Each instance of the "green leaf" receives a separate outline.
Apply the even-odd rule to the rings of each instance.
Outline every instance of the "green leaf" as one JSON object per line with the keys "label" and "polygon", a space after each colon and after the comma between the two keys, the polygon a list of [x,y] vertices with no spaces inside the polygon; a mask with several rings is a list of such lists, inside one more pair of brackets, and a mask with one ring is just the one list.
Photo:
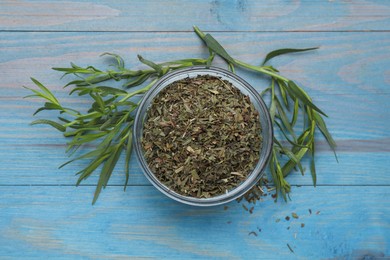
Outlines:
{"label": "green leaf", "polygon": [[262,64],[263,65],[270,60],[275,57],[278,56],[290,53],[294,53],[308,51],[317,49],[320,47],[311,47],[313,48],[297,49],[287,48],[283,49],[279,49],[272,51],[266,55],[266,56]]}
{"label": "green leaf", "polygon": [[100,132],[98,133],[89,133],[88,135],[84,136],[77,136],[77,135],[73,138],[71,142],[68,143],[69,148],[70,147],[78,145],[83,145],[83,144],[91,142],[100,138],[106,135],[106,133],[104,132]]}
{"label": "green leaf", "polygon": [[278,111],[278,115],[279,115],[281,120],[282,120],[283,125],[287,130],[289,133],[294,139],[295,142],[296,138],[296,135],[282,107],[278,99],[275,96],[275,99],[276,107]]}
{"label": "green leaf", "polygon": [[283,172],[276,154],[277,154],[275,147],[274,147],[272,151],[272,153],[269,165],[273,181],[276,187],[276,196],[277,194],[277,197],[280,192],[285,200],[287,200],[287,196],[286,196],[290,191],[291,188],[288,182],[284,179]]}
{"label": "green leaf", "polygon": [[209,49],[209,57],[207,58],[206,65],[207,67],[211,66],[212,63],[215,57],[215,52],[214,52]]}
{"label": "green leaf", "polygon": [[123,102],[119,102],[115,103],[117,107],[123,106],[127,106],[131,109],[128,110],[131,111],[129,110],[134,111],[138,106],[138,104],[131,101],[121,101]]}
{"label": "green leaf", "polygon": [[308,127],[305,131],[304,130],[298,138],[297,143],[300,145],[293,145],[293,147],[291,150],[295,153],[297,153],[301,148],[305,148],[310,149],[311,142],[312,138],[311,133],[311,127]]}
{"label": "green leaf", "polygon": [[141,85],[143,83],[149,78],[150,78],[151,74],[147,73],[145,74],[143,74],[137,77],[133,78],[125,83],[124,82],[123,87],[128,88],[135,86]]}
{"label": "green leaf", "polygon": [[103,95],[105,96],[110,95],[124,95],[129,94],[124,90],[120,89],[106,86],[99,86],[94,89],[98,90]]}
{"label": "green leaf", "polygon": [[48,108],[42,107],[38,108],[33,114],[33,116],[34,116],[40,112],[44,110],[48,110],[46,109]]}
{"label": "green leaf", "polygon": [[58,117],[59,120],[66,123],[70,123],[71,121],[67,119],[62,117]]}
{"label": "green leaf", "polygon": [[282,195],[285,201],[287,201],[287,197],[286,194],[290,192],[290,186],[284,178],[282,170],[280,164],[276,158],[276,165],[275,163],[276,168],[276,172],[280,183],[280,189],[282,193]]}
{"label": "green leaf", "polygon": [[289,98],[290,97],[291,101],[292,100],[298,99],[297,98],[294,94],[289,88],[287,83],[284,81],[280,79],[277,80],[279,87],[280,87],[284,89],[286,94],[287,94]]}
{"label": "green leaf", "polygon": [[126,178],[124,188],[125,191],[128,183],[129,178],[129,174],[130,162],[132,147],[132,131],[128,132],[128,137],[126,147],[125,167],[125,172]]}
{"label": "green leaf", "polygon": [[235,74],[235,68],[233,63],[228,63],[228,67],[231,72]]}
{"label": "green leaf", "polygon": [[[71,95],[76,92],[77,94],[77,91],[79,96],[85,95],[84,94],[80,94],[80,92],[85,92],[85,94],[87,94],[91,91],[89,88],[83,87],[74,87],[69,93],[68,95]],[[85,90],[88,90],[86,93]]]}
{"label": "green leaf", "polygon": [[42,119],[38,119],[40,120],[36,120],[31,123],[31,125],[44,124],[45,124],[49,125],[53,127],[59,131],[64,132],[66,131],[66,128],[62,125],[54,121],[50,120]]}
{"label": "green leaf", "polygon": [[202,39],[210,49],[227,61],[229,63],[235,64],[235,61],[220,44],[218,41],[213,38],[210,34],[206,34],[204,38]]}
{"label": "green leaf", "polygon": [[114,75],[112,74],[105,74],[107,75],[96,76],[92,76],[88,78],[85,79],[84,83],[77,84],[77,86],[85,86],[92,85],[106,81],[112,79],[114,79]]}
{"label": "green leaf", "polygon": [[104,150],[102,149],[96,149],[77,157],[72,159],[59,166],[59,169],[63,168],[64,166],[68,165],[68,164],[78,160],[86,159],[96,157],[104,153]]}
{"label": "green leaf", "polygon": [[279,72],[279,70],[278,70],[272,66],[262,66],[262,68],[268,71],[275,72]]}
{"label": "green leaf", "polygon": [[272,178],[278,192],[275,194],[277,195],[281,188],[281,184],[275,169],[275,164],[279,163],[275,161],[276,159],[275,152],[273,149],[269,165],[270,170]]}
{"label": "green leaf", "polygon": [[54,103],[58,105],[59,105],[58,100],[55,99],[57,98],[53,98],[54,96],[53,97],[44,92],[40,92],[37,90],[30,88],[24,86],[24,88],[29,90],[33,92],[35,94],[28,95],[23,97],[26,98],[35,97],[42,98],[50,102],[50,103]]}
{"label": "green leaf", "polygon": [[304,145],[298,143],[298,141],[295,141],[291,140],[287,133],[285,131],[284,127],[282,127],[282,126],[279,122],[275,120],[274,122],[277,127],[278,125],[278,127],[281,131],[281,132],[286,140],[295,147],[299,147],[300,148],[304,147],[308,148],[308,146]]}
{"label": "green leaf", "polygon": [[112,73],[106,72],[101,72],[97,73],[93,73],[91,76],[84,78],[83,78],[76,74],[75,75],[83,79],[79,80],[75,80],[70,82],[63,87],[65,88],[70,85],[74,85],[78,87],[82,87],[93,86],[98,83],[113,79],[118,80],[119,80],[118,75],[117,77],[116,72],[110,72]]}
{"label": "green leaf", "polygon": [[99,128],[102,131],[108,130],[108,128],[115,127],[116,124],[120,114],[117,110],[116,112],[115,112],[109,116],[108,117],[106,120]]}
{"label": "green leaf", "polygon": [[36,85],[43,91],[46,95],[45,95],[48,100],[52,101],[52,103],[59,104],[58,100],[55,97],[50,91],[49,89],[48,89],[42,84],[37,80],[33,78],[30,78],[35,84]]}
{"label": "green leaf", "polygon": [[[273,148],[276,153],[280,153],[279,154],[288,156],[295,164],[297,164],[302,174],[303,176],[304,174],[304,170],[300,161],[301,161],[294,153],[293,151],[290,151],[288,147],[284,146],[275,138],[274,139],[274,146]],[[307,148],[309,147],[304,147]]]}
{"label": "green leaf", "polygon": [[95,191],[94,196],[92,203],[92,205],[94,205],[100,194],[102,188],[105,188],[111,175],[114,168],[119,158],[122,151],[121,146],[117,145],[113,153],[111,153],[110,157],[106,160],[101,171],[97,186]]}
{"label": "green leaf", "polygon": [[336,149],[337,145],[332,136],[328,130],[325,122],[322,117],[318,113],[314,112],[314,118],[319,129],[324,136],[328,143],[331,148],[332,149],[337,162],[338,162],[338,158],[337,156]]}
{"label": "green leaf", "polygon": [[263,96],[272,89],[270,87],[269,88],[268,86],[267,88],[263,90],[260,94],[260,96]]}
{"label": "green leaf", "polygon": [[84,120],[89,119],[98,118],[102,116],[102,113],[97,111],[92,111],[94,112],[91,112],[87,114],[78,116],[76,119],[79,120]]}
{"label": "green leaf", "polygon": [[75,174],[77,175],[81,174],[80,175],[76,184],[77,187],[83,180],[86,180],[99,166],[111,155],[108,153],[106,153],[96,157],[86,168]]}
{"label": "green leaf", "polygon": [[312,143],[311,152],[311,156],[310,169],[312,177],[314,187],[316,187],[317,179],[315,164],[315,145],[313,141]]}
{"label": "green leaf", "polygon": [[205,35],[197,26],[193,26],[194,31],[202,40],[205,36]]}
{"label": "green leaf", "polygon": [[275,120],[276,105],[275,102],[273,102],[271,103],[270,112],[271,122],[274,122]]}
{"label": "green leaf", "polygon": [[151,61],[143,58],[141,55],[137,55],[138,59],[143,63],[148,66],[152,68],[160,75],[162,74],[162,67]]}
{"label": "green leaf", "polygon": [[195,58],[191,58],[189,59],[183,59],[166,62],[161,63],[158,65],[162,66],[171,65],[184,66],[189,67],[187,66],[199,65],[203,65],[208,61],[204,59]]}
{"label": "green leaf", "polygon": [[[82,85],[87,85],[84,79],[82,80],[77,80],[71,81],[64,86],[63,88],[65,88],[71,85],[81,86]],[[72,91],[71,93],[68,94],[71,95]]]}
{"label": "green leaf", "polygon": [[[56,104],[49,102],[45,102],[44,105],[45,106],[38,110],[58,110],[63,111],[63,108],[60,106]],[[37,111],[33,114],[35,115],[38,111]]]}
{"label": "green leaf", "polygon": [[[285,90],[283,86],[282,87],[280,83],[278,84],[280,93],[282,97],[282,99],[286,108],[289,110],[289,103],[287,95]],[[278,81],[279,83],[279,80]]]}
{"label": "green leaf", "polygon": [[281,147],[282,149],[283,145],[274,137],[273,139],[274,145],[275,146]]}
{"label": "green leaf", "polygon": [[116,59],[117,63],[117,67],[120,69],[124,69],[125,64],[123,59],[122,57],[118,55],[113,53],[106,52],[100,55],[101,56],[106,56],[104,55],[110,56]]}
{"label": "green leaf", "polygon": [[314,112],[314,118],[318,127],[326,139],[330,147],[334,150],[336,147],[336,143],[333,138],[331,134],[330,134],[328,130],[325,122],[322,117],[318,113]]}
{"label": "green leaf", "polygon": [[105,100],[104,101],[105,106],[109,106],[107,105],[114,103],[113,106],[114,104],[114,108],[115,107],[119,106],[117,104],[120,102],[113,102],[116,101],[117,97],[116,95],[113,96]]}
{"label": "green leaf", "polygon": [[[288,175],[293,169],[296,165],[296,164],[293,159],[292,161],[291,159],[287,162],[286,162],[282,168],[282,172],[284,177]],[[298,152],[296,153],[294,153],[296,158],[296,160],[300,161],[309,149],[307,148],[300,148]]]}
{"label": "green leaf", "polygon": [[[94,109],[99,111],[102,113],[103,113],[105,108],[105,104],[101,96],[97,93],[94,94],[92,93],[89,94],[95,101],[94,105],[93,103],[92,106],[93,108],[95,103],[97,105],[98,106]],[[98,108],[100,109],[95,109]]]}
{"label": "green leaf", "polygon": [[306,105],[317,111],[325,116],[327,116],[324,112],[320,110],[317,106],[312,103],[307,94],[292,81],[290,81],[288,82],[289,90],[293,92],[294,95],[298,98]]}
{"label": "green leaf", "polygon": [[275,119],[276,108],[275,99],[275,93],[274,80],[272,79],[270,87],[271,91],[271,101],[270,112],[271,122],[273,123]]}
{"label": "green leaf", "polygon": [[289,157],[291,161],[297,165],[302,175],[304,175],[304,170],[300,161],[301,161],[302,158],[300,159],[292,152],[286,148],[283,147],[282,149],[283,153],[284,153]]}
{"label": "green leaf", "polygon": [[48,98],[45,94],[40,92],[37,90],[27,87],[23,86],[24,88],[29,90],[33,92],[35,94],[31,94],[29,95],[23,97],[25,98],[34,97],[38,97],[48,100]]}
{"label": "green leaf", "polygon": [[64,72],[66,74],[64,75],[71,74],[88,74],[101,73],[102,71],[92,66],[89,66],[85,68],[79,66],[71,62],[71,67],[69,68],[65,68],[53,67],[52,69],[56,71]]}
{"label": "green leaf", "polygon": [[73,131],[69,131],[65,133],[64,134],[65,137],[69,137],[74,136],[78,134],[80,134],[82,135],[78,138],[86,137],[82,134],[84,134],[88,132],[97,131],[101,129],[98,127],[86,127],[86,125],[82,126],[84,127],[77,128],[77,130]]}
{"label": "green leaf", "polygon": [[291,123],[290,122],[291,126],[293,126],[294,127],[296,123],[298,117],[299,111],[299,100],[297,99],[295,99],[294,103],[294,107]]}

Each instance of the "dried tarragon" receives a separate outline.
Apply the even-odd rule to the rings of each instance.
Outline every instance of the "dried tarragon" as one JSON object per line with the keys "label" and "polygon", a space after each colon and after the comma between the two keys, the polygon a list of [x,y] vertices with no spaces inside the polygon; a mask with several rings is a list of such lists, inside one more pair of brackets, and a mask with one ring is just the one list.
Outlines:
{"label": "dried tarragon", "polygon": [[147,118],[144,123],[142,144],[144,149],[144,155],[150,169],[161,182],[176,192],[183,195],[200,198],[207,198],[222,194],[236,187],[245,180],[254,168],[259,159],[262,140],[259,114],[247,96],[229,82],[213,76],[207,75],[193,78],[187,78],[171,83],[154,98],[147,114]]}

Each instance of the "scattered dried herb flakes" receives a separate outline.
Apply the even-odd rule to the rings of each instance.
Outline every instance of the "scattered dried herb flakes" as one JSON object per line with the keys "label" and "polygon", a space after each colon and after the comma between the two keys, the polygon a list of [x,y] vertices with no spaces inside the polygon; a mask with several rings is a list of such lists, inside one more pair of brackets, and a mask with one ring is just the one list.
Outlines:
{"label": "scattered dried herb flakes", "polygon": [[285,217],[286,221],[289,221],[291,219],[289,218],[291,217],[287,216]]}
{"label": "scattered dried herb flakes", "polygon": [[302,228],[306,225],[304,223],[301,223],[301,228]]}
{"label": "scattered dried herb flakes", "polygon": [[300,218],[299,217],[296,213],[292,212],[294,213],[291,213],[292,217],[296,219]]}
{"label": "scattered dried herb flakes", "polygon": [[154,99],[148,111],[144,125],[142,143],[145,158],[152,172],[166,186],[180,194],[192,197],[205,198],[223,194],[236,187],[245,180],[258,161],[262,143],[261,130],[258,111],[254,107],[248,96],[243,95],[240,91],[229,82],[213,76],[206,75],[183,79],[172,83],[159,93]]}
{"label": "scattered dried herb flakes", "polygon": [[268,180],[264,177],[262,177],[256,185],[252,187],[252,189],[248,191],[248,192],[238,199],[237,200],[239,203],[243,198],[249,203],[256,204],[256,202],[261,200],[261,196],[262,197],[267,195],[264,191],[262,187],[263,185],[267,185],[268,184]]}
{"label": "scattered dried herb flakes", "polygon": [[292,253],[294,253],[294,251],[291,246],[287,243],[287,246],[291,252]]}

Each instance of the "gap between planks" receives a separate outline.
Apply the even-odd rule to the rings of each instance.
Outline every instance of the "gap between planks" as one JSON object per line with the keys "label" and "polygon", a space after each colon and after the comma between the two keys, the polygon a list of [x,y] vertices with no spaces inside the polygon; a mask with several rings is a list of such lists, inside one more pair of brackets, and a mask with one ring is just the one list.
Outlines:
{"label": "gap between planks", "polygon": [[[206,30],[203,32],[220,33],[368,33],[372,32],[373,33],[389,33],[390,30],[287,30],[283,31],[273,30],[231,30],[227,31],[221,30]],[[194,33],[194,30],[176,30],[178,31],[170,30],[162,30],[158,31],[156,30],[148,31],[134,30],[136,31],[128,30],[117,30],[113,31],[97,30],[40,30],[10,30],[4,29],[0,31],[1,32],[7,32],[24,33],[28,32],[39,33],[39,32],[44,33],[68,33],[66,32],[73,33]]]}
{"label": "gap between planks", "polygon": [[[80,184],[76,186],[75,184],[0,184],[0,187],[57,187],[55,186],[62,187],[95,187],[98,185],[92,184]],[[316,187],[390,187],[390,184],[317,184]],[[316,188],[311,184],[290,184],[291,187],[297,187],[295,188],[304,187],[311,187]],[[127,187],[146,187],[153,186],[152,184],[128,184]],[[124,185],[118,184],[110,184],[105,187],[124,187]],[[270,187],[274,187],[273,185],[269,185]]]}

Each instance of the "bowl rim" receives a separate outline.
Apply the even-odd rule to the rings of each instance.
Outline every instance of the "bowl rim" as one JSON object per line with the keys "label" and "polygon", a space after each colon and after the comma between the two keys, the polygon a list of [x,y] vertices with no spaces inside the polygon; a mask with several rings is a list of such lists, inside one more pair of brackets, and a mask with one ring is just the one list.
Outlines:
{"label": "bowl rim", "polygon": [[[134,147],[138,161],[145,176],[158,190],[170,198],[182,203],[195,206],[212,206],[224,204],[240,197],[252,188],[264,174],[264,170],[268,164],[271,155],[273,143],[273,127],[269,111],[264,101],[260,95],[250,84],[240,77],[230,71],[214,66],[194,66],[186,68],[175,70],[166,74],[162,77],[146,92],[137,109],[134,121],[133,132]],[[254,169],[242,183],[227,193],[208,198],[199,198],[182,195],[172,190],[168,187],[161,183],[149,168],[147,163],[143,155],[143,149],[141,143],[142,132],[143,128],[143,122],[149,108],[151,102],[156,96],[161,91],[172,82],[166,83],[174,77],[181,77],[171,82],[190,77],[188,73],[199,75],[204,75],[208,74],[228,80],[230,79],[240,83],[243,88],[250,93],[250,99],[252,103],[256,102],[262,109],[258,112],[264,114],[268,127],[268,133],[263,134],[265,128],[262,124],[262,138],[268,137],[268,145],[264,148],[264,140],[262,149],[266,149],[264,161],[260,158]],[[206,72],[207,73],[197,74],[195,72]],[[236,88],[241,89],[233,84]]]}

